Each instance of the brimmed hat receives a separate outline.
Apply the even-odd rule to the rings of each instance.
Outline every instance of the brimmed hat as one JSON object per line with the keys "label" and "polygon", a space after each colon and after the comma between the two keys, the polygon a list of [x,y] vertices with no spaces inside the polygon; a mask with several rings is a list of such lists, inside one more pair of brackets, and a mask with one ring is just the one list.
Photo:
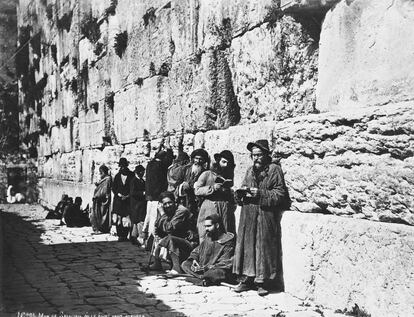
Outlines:
{"label": "brimmed hat", "polygon": [[267,140],[263,139],[253,142],[249,142],[247,146],[247,149],[251,152],[253,147],[257,147],[268,154],[270,153],[269,145]]}
{"label": "brimmed hat", "polygon": [[206,161],[208,161],[209,156],[207,152],[207,151],[203,150],[205,149],[200,148],[195,150],[191,153],[191,159],[194,159],[194,157],[199,156],[200,156]]}
{"label": "brimmed hat", "polygon": [[234,161],[234,157],[231,151],[227,150],[223,150],[222,152],[214,154],[214,158],[216,162],[219,162],[221,158],[223,158],[227,160],[230,164],[234,166],[235,165]]}
{"label": "brimmed hat", "polygon": [[118,163],[119,166],[127,167],[129,164],[128,160],[127,159],[122,157],[122,159],[121,157]]}

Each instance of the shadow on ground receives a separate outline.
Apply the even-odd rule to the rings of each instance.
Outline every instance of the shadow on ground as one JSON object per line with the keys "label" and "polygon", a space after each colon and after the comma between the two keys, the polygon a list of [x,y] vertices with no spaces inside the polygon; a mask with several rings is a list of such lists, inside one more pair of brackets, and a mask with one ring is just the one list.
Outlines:
{"label": "shadow on ground", "polygon": [[110,314],[141,314],[149,316],[183,316],[150,293],[146,293],[141,290],[140,281],[146,277],[146,273],[140,270],[140,264],[146,264],[148,256],[146,252],[127,242],[108,241],[100,242],[77,242],[46,245],[41,237],[46,231],[42,225],[43,221],[26,218],[1,210],[0,217],[3,241],[2,268],[2,303],[0,312],[2,316],[14,316],[18,312],[37,312],[47,314],[58,314],[62,312],[69,314],[103,313]]}

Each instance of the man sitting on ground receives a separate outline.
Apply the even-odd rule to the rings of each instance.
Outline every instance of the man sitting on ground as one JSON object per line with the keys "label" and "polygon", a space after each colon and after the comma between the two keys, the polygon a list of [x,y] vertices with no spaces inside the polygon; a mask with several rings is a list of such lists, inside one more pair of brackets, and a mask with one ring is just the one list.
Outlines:
{"label": "man sitting on ground", "polygon": [[205,226],[206,236],[199,246],[192,251],[188,259],[182,263],[181,268],[187,273],[202,281],[203,286],[213,285],[217,285],[224,281],[228,281],[230,279],[232,272],[232,265],[235,243],[234,234],[229,232],[226,233],[222,227],[221,222],[221,217],[217,214],[211,214],[205,218],[204,225]]}
{"label": "man sitting on ground", "polygon": [[68,202],[68,198],[69,198],[67,194],[63,194],[60,201],[58,203],[53,211],[49,211],[49,212],[46,217],[46,219],[62,219],[63,212]]}
{"label": "man sitting on ground", "polygon": [[65,210],[64,215],[64,219],[67,226],[68,227],[78,227],[89,226],[90,224],[87,213],[86,213],[81,209],[82,201],[81,197],[76,197],[74,203],[69,205],[68,206]]}
{"label": "man sitting on ground", "polygon": [[162,270],[161,259],[167,260],[171,260],[172,264],[172,268],[169,274],[177,274],[181,273],[181,264],[189,255],[197,243],[198,239],[195,229],[192,224],[195,222],[191,220],[192,214],[188,209],[181,205],[176,205],[174,194],[167,191],[160,194],[159,203],[160,201],[159,211],[160,217],[156,220],[155,229],[156,239],[160,239],[158,244],[154,251],[154,262],[150,269],[153,270]]}

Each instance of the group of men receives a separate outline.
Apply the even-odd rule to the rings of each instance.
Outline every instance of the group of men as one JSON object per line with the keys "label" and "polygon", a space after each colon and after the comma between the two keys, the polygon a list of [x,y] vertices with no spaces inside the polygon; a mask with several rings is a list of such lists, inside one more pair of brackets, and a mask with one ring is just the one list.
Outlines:
{"label": "group of men", "polygon": [[[287,209],[290,200],[280,165],[272,160],[271,153],[267,140],[258,140],[247,145],[253,164],[247,170],[241,186],[236,189],[233,183],[236,164],[232,152],[225,150],[214,155],[214,160],[211,164],[209,154],[203,149],[196,149],[188,156],[181,145],[175,158],[169,143],[162,142],[155,156],[147,165],[146,169],[138,164],[133,173],[128,168],[128,162],[124,157],[119,160],[120,171],[113,179],[112,190],[114,196],[112,213],[119,240],[124,241],[129,236],[133,243],[144,245],[151,253],[152,263],[148,268],[152,270],[161,270],[163,260],[171,264],[170,275],[185,274],[200,280],[203,285],[217,284],[237,276],[239,283],[235,288],[236,293],[256,288],[260,296],[268,294],[269,285],[280,277],[281,271],[280,220],[282,210]],[[237,235],[234,214],[237,205],[242,205]]]}
{"label": "group of men", "polygon": [[60,219],[60,225],[65,225],[68,227],[79,227],[90,226],[89,213],[89,205],[84,209],[81,208],[82,202],[82,197],[75,197],[74,201],[73,198],[68,196],[67,194],[63,194],[61,199],[54,210],[48,212],[46,219]]}

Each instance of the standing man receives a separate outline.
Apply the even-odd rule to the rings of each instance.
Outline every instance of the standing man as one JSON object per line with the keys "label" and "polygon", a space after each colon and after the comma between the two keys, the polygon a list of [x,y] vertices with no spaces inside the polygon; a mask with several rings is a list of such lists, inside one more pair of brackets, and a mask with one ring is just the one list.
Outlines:
{"label": "standing man", "polygon": [[267,140],[259,140],[255,142],[248,143],[247,148],[250,152],[253,165],[247,171],[241,189],[236,192],[236,201],[242,205],[233,268],[233,272],[239,276],[240,284],[235,288],[235,292],[241,292],[256,288],[259,296],[266,296],[268,292],[265,282],[276,278],[280,270],[280,259],[281,255],[280,244],[280,228],[279,224],[281,208],[289,198],[282,171],[279,165],[273,164],[271,161],[269,145]]}
{"label": "standing man", "polygon": [[129,163],[126,158],[120,158],[119,163],[119,171],[114,178],[112,185],[112,191],[114,195],[113,206],[113,223],[115,223],[118,237],[118,241],[126,241],[130,228],[124,226],[122,219],[125,218],[129,218],[130,214],[130,187],[131,181],[134,176],[132,172],[128,168]]}
{"label": "standing man", "polygon": [[219,215],[221,228],[226,232],[235,233],[235,219],[234,212],[236,208],[231,188],[233,185],[235,162],[234,164],[234,157],[231,151],[225,150],[214,155],[215,161],[212,165],[210,170],[203,172],[198,179],[194,186],[195,195],[203,198],[204,200],[201,205],[197,221],[197,225],[200,242],[204,239],[205,233],[205,228],[204,221],[206,217],[215,214]]}
{"label": "standing man", "polygon": [[145,197],[145,181],[143,177],[145,173],[145,168],[141,165],[136,165],[134,172],[134,176],[131,181],[130,192],[130,197],[131,219],[132,224],[131,241],[134,244],[138,244],[137,240],[139,231],[142,231],[143,222],[144,222],[146,214],[146,209],[147,203]]}
{"label": "standing man", "polygon": [[147,206],[146,215],[143,226],[143,239],[147,241],[146,246],[147,250],[150,250],[150,246],[155,235],[155,222],[158,216],[158,200],[161,193],[167,190],[168,186],[167,177],[168,168],[171,164],[173,160],[173,152],[170,145],[170,139],[168,136],[166,142],[163,139],[160,144],[157,152],[152,160],[148,162],[146,169],[145,193],[147,202]]}
{"label": "standing man", "polygon": [[175,193],[178,198],[178,201],[188,209],[195,217],[197,220],[198,212],[198,203],[194,191],[194,185],[201,173],[209,168],[209,155],[205,150],[200,148],[193,151],[191,155],[191,162],[187,165],[184,168],[183,174],[184,176],[182,183],[177,186]]}

